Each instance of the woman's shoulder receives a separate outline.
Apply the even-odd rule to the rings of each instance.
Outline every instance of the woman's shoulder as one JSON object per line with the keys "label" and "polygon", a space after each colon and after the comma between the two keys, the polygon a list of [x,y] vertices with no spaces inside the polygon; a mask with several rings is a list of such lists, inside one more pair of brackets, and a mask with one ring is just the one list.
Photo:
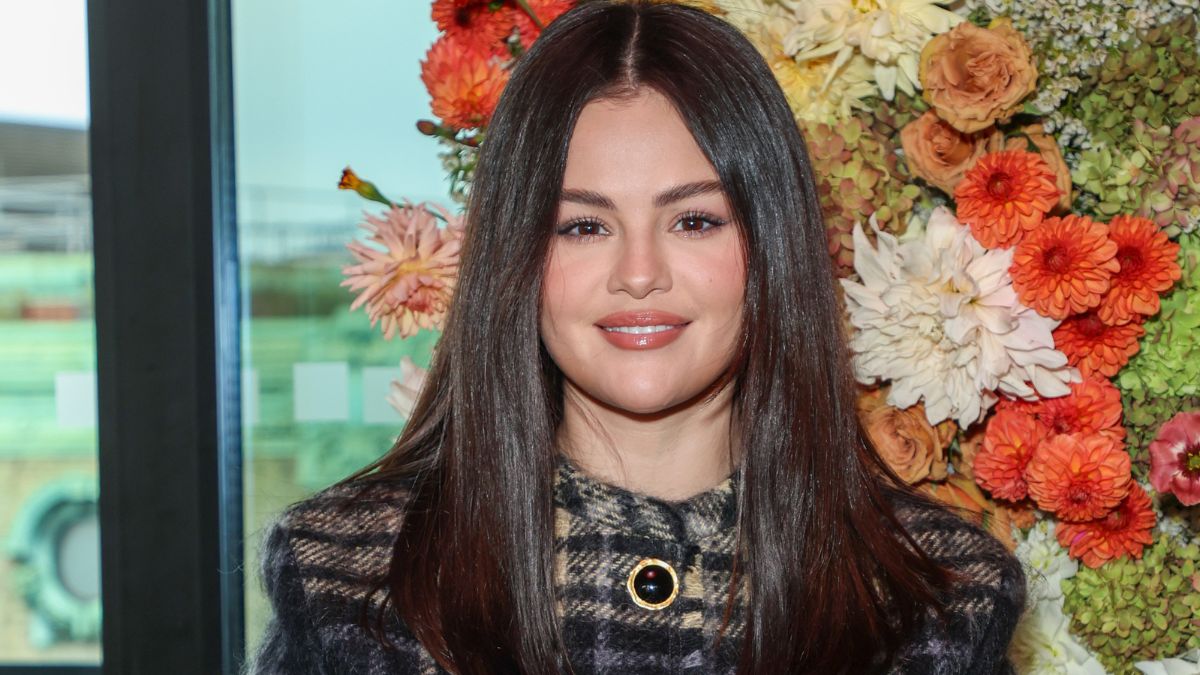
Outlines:
{"label": "woman's shoulder", "polygon": [[338,672],[375,672],[382,664],[387,672],[404,673],[429,672],[429,662],[416,640],[393,623],[389,625],[389,636],[401,649],[393,654],[384,654],[357,625],[365,609],[380,610],[385,594],[384,587],[396,537],[400,532],[412,485],[396,480],[357,480],[330,486],[282,510],[266,528],[259,554],[259,577],[273,614],[244,672],[259,675],[291,675]]}
{"label": "woman's shoulder", "polygon": [[949,508],[937,504],[907,503],[896,507],[896,514],[908,533],[925,554],[940,566],[956,574],[957,580],[945,595],[947,623],[930,621],[909,647],[905,656],[905,673],[1008,673],[1011,668],[1006,658],[1006,653],[1017,623],[1025,607],[1027,594],[1025,573],[1019,560],[995,537],[967,515],[961,515]]}
{"label": "woman's shoulder", "polygon": [[369,590],[368,586],[386,574],[395,540],[400,531],[411,492],[411,483],[393,479],[361,479],[335,484],[285,508],[267,527],[260,555],[260,568],[265,581],[285,568],[298,576],[306,598],[310,601],[320,597],[333,600],[360,600]]}

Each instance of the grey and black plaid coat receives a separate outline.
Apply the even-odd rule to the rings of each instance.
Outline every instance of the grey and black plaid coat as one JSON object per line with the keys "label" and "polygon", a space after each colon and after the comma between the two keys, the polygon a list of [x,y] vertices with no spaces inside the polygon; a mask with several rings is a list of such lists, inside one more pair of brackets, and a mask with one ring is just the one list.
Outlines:
{"label": "grey and black plaid coat", "polygon": [[[723,618],[735,537],[737,476],[682,503],[670,503],[595,481],[563,460],[556,482],[556,547],[559,611],[572,667],[576,673],[701,674],[732,673],[743,628],[739,606],[717,650],[710,647]],[[397,619],[388,634],[401,651],[387,651],[356,624],[361,603],[374,580],[387,570],[393,539],[400,526],[405,493],[381,483],[355,500],[348,510],[333,510],[354,488],[331,487],[287,509],[269,529],[260,560],[260,574],[275,614],[247,670],[255,675],[314,674],[396,675],[443,672]],[[1025,578],[1019,563],[994,537],[947,511],[899,513],[918,542],[937,561],[966,573],[971,582],[958,589],[950,605],[954,619],[945,630],[931,622],[904,650],[892,673],[942,675],[1001,675],[1013,672],[1005,653],[1025,601]],[[656,612],[636,606],[625,587],[629,570],[644,557],[668,561],[678,572],[681,586],[676,601]]]}

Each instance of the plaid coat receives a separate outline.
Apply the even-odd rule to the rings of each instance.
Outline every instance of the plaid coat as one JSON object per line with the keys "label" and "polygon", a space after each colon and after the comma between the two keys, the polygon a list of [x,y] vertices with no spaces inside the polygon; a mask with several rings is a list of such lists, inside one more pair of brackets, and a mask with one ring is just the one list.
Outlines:
{"label": "plaid coat", "polygon": [[[710,490],[680,503],[670,503],[593,480],[568,462],[561,461],[555,489],[558,608],[570,661],[576,673],[733,674],[743,626],[744,588],[739,591],[737,608],[718,649],[710,647],[722,620],[735,542],[737,474]],[[379,483],[343,510],[333,511],[355,488],[333,486],[287,509],[269,529],[260,560],[260,574],[275,614],[245,672],[257,675],[309,674],[388,675],[444,673],[396,618],[387,632],[400,652],[387,651],[356,625],[359,609],[374,580],[387,571],[393,539],[401,524],[404,490]],[[891,672],[915,675],[1005,675],[1013,672],[1005,653],[1025,601],[1025,578],[1019,563],[992,535],[940,508],[932,512],[899,512],[915,540],[940,563],[965,572],[970,582],[957,589],[950,605],[953,619],[945,630],[930,622],[906,647]],[[666,608],[655,612],[635,605],[625,584],[630,570],[643,558],[656,558],[672,564],[680,580],[677,598]]]}

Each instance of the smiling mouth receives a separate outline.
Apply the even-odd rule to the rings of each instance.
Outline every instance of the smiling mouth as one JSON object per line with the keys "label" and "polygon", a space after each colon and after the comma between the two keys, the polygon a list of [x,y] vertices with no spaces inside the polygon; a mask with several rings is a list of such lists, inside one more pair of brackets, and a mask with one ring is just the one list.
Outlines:
{"label": "smiling mouth", "polygon": [[648,334],[665,332],[688,324],[682,324],[645,326],[619,326],[601,327],[608,332],[614,332],[630,334]]}

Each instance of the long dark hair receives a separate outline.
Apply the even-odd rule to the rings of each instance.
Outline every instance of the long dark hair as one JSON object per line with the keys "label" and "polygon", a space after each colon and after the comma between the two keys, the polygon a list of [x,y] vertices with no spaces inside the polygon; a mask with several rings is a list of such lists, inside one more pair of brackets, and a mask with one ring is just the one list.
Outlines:
{"label": "long dark hair", "polygon": [[746,574],[750,597],[740,664],[741,673],[863,672],[889,660],[949,579],[904,532],[892,509],[897,499],[918,499],[882,464],[860,425],[820,209],[803,138],[770,69],[749,41],[727,22],[689,6],[637,0],[584,2],[549,25],[514,69],[488,128],[470,194],[460,279],[424,389],[401,437],[385,456],[343,481],[399,479],[411,484],[411,496],[388,574],[386,601],[444,668],[457,673],[557,673],[569,668],[554,608],[553,527],[556,430],[563,413],[562,377],[538,337],[541,284],[559,199],[569,139],[586,103],[652,87],[673,102],[725,187],[748,256],[742,337],[734,363],[733,402],[741,459],[738,554],[730,598]]}

